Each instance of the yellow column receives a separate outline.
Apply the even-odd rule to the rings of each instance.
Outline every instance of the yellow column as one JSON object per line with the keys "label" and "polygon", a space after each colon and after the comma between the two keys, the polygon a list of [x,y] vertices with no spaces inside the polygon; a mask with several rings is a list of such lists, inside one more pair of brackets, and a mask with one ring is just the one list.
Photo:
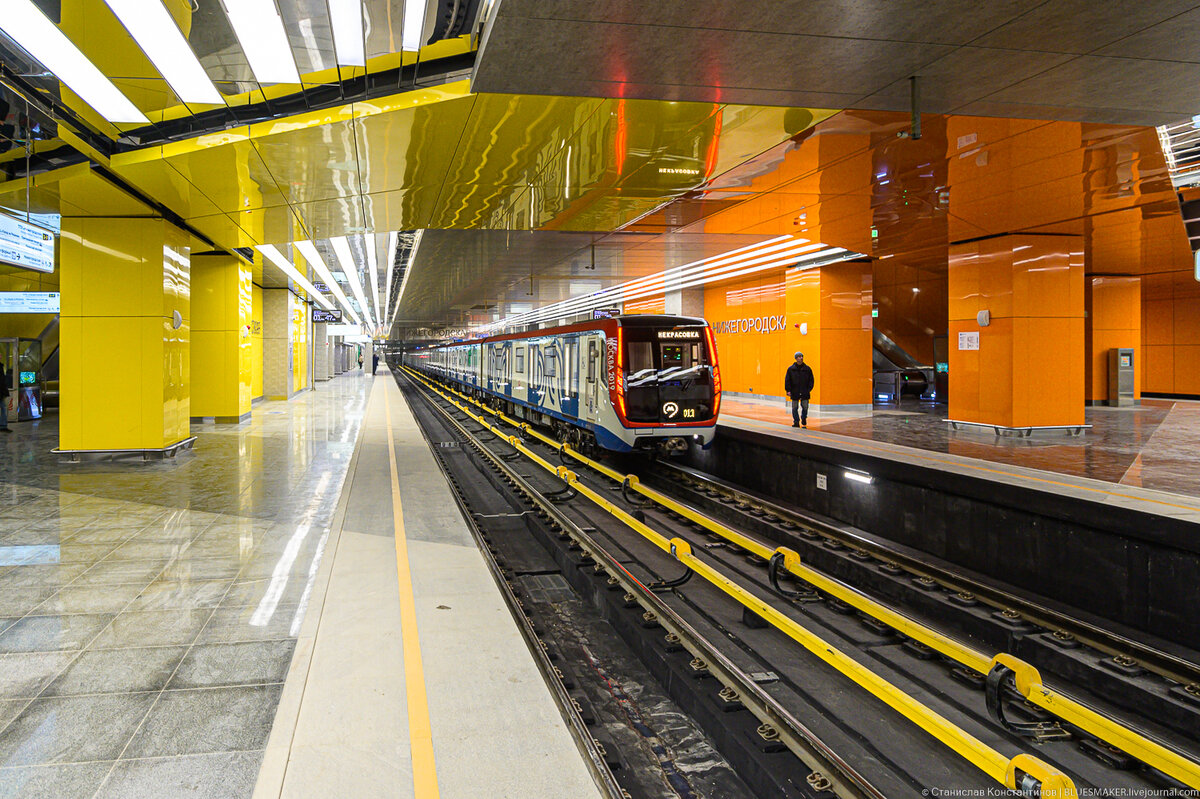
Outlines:
{"label": "yellow column", "polygon": [[191,410],[194,419],[213,417],[220,423],[237,423],[249,417],[251,400],[252,270],[243,260],[228,255],[208,254],[194,257],[192,269],[192,323],[191,352],[193,369],[205,379],[196,381],[192,391]]}
{"label": "yellow column", "polygon": [[68,218],[63,220],[61,242],[60,449],[80,451],[164,449],[190,437],[190,240],[187,234],[158,218]]}
{"label": "yellow column", "polygon": [[[1084,423],[1084,313],[1083,238],[1076,236],[1029,235],[1013,234],[950,246],[949,262],[949,417],[953,420],[1008,427],[1079,425]],[[985,326],[979,324],[978,313],[987,310],[991,321]]]}

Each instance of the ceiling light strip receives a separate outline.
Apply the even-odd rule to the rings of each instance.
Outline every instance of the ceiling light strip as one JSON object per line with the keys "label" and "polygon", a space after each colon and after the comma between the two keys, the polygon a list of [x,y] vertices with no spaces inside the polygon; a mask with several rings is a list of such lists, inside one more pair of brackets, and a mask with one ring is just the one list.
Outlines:
{"label": "ceiling light strip", "polygon": [[301,82],[287,35],[274,0],[221,0],[232,28],[245,54],[257,81],[266,84],[296,84]]}
{"label": "ceiling light strip", "polygon": [[388,247],[388,255],[385,268],[386,273],[383,310],[380,315],[381,321],[387,317],[390,309],[392,279],[396,264],[396,260],[399,243],[399,236],[398,232],[394,231],[389,234]]}
{"label": "ceiling light strip", "polygon": [[423,229],[417,231],[413,239],[406,263],[404,274],[397,292],[397,296],[392,309],[392,316],[389,328],[394,324],[397,317],[399,308],[406,289],[423,235]]}
{"label": "ceiling light strip", "polygon": [[[751,259],[713,269],[694,272],[691,278],[682,282],[672,281],[672,290],[698,287],[713,282],[741,277],[780,267],[795,267],[806,270],[859,257],[859,253],[836,247],[816,244],[775,253],[768,257]],[[618,301],[628,302],[663,293],[661,289],[654,287],[644,287],[637,290],[615,292],[611,289],[548,306],[494,323],[484,328],[489,330],[537,323],[578,314]],[[673,269],[660,274],[665,275],[678,270]]]}
{"label": "ceiling light strip", "polygon": [[363,238],[366,244],[368,260],[368,269],[371,285],[371,296],[374,312],[374,318],[381,321],[384,317],[381,309],[379,291],[378,259],[377,255],[378,239],[374,234],[368,234]]}
{"label": "ceiling light strip", "polygon": [[328,310],[333,310],[335,306],[305,278],[273,245],[260,245],[256,247],[263,256],[283,272],[293,281],[301,287],[312,300]]}
{"label": "ceiling light strip", "polygon": [[366,300],[358,272],[358,268],[354,261],[347,237],[341,236],[330,239],[331,244],[338,259],[343,271],[347,276],[350,286],[366,320],[371,323],[371,312]]}
{"label": "ceiling light strip", "polygon": [[363,8],[361,0],[328,0],[328,4],[333,33],[335,51],[337,64],[341,66],[365,67],[366,63],[364,36]]}
{"label": "ceiling light strip", "polygon": [[405,0],[402,33],[402,52],[418,52],[423,42],[426,18],[427,0]]}
{"label": "ceiling light strip", "polygon": [[768,267],[791,262],[793,258],[825,246],[819,243],[808,243],[809,240],[785,236],[757,245],[743,248],[622,284],[602,291],[565,301],[525,314],[531,319],[543,315],[536,320],[573,313],[577,306],[599,307],[589,304],[595,301],[613,303],[626,301],[681,288],[686,279],[702,274],[707,282],[720,278],[723,274],[748,265],[768,263]]}
{"label": "ceiling light strip", "polygon": [[173,19],[160,0],[104,0],[183,103],[222,104],[222,98]]}
{"label": "ceiling light strip", "polygon": [[294,246],[299,250],[307,262],[313,269],[339,301],[348,316],[356,324],[361,324],[361,321],[315,246],[311,241],[304,240],[294,242]]}
{"label": "ceiling light strip", "polygon": [[0,28],[3,32],[109,122],[148,124],[149,120],[43,13],[28,0],[7,0],[0,12]]}

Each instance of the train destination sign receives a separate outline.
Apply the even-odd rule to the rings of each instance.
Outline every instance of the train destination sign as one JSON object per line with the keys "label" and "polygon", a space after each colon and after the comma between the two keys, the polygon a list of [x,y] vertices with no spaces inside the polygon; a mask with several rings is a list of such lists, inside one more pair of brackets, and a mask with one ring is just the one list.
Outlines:
{"label": "train destination sign", "polygon": [[5,214],[0,214],[0,262],[45,273],[53,273],[54,267],[55,235],[52,231]]}
{"label": "train destination sign", "polygon": [[657,337],[661,340],[699,340],[702,333],[698,330],[660,330]]}
{"label": "train destination sign", "polygon": [[312,321],[315,323],[342,323],[342,309],[327,310],[318,308],[312,308]]}
{"label": "train destination sign", "polygon": [[22,313],[55,314],[60,313],[60,294],[56,292],[0,292],[0,313]]}

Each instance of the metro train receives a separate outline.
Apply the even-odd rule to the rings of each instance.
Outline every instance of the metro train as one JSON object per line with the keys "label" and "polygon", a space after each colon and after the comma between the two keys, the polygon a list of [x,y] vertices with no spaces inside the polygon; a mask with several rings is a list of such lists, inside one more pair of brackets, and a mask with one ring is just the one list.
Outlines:
{"label": "metro train", "polygon": [[714,437],[722,390],[713,332],[704,319],[662,315],[627,315],[546,329],[408,351],[402,356],[405,364],[482,399],[510,415],[551,428],[558,439],[584,451],[607,450],[620,451],[647,450],[666,452],[686,449],[691,438],[707,448]]}

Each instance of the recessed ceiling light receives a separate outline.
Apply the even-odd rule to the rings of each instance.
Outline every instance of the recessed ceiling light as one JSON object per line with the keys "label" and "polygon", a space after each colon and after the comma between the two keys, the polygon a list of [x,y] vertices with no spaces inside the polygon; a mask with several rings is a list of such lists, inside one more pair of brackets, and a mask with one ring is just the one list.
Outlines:
{"label": "recessed ceiling light", "polygon": [[228,18],[258,82],[270,84],[281,83],[300,83],[299,75],[283,23],[273,0],[221,0]]}
{"label": "recessed ceiling light", "polygon": [[294,246],[298,249],[306,261],[327,285],[346,311],[355,324],[361,324],[361,321],[319,252],[311,241],[304,240],[294,242]]}
{"label": "recessed ceiling light", "polygon": [[427,0],[405,0],[402,33],[402,50],[409,52],[418,51],[423,43],[426,16]]}
{"label": "recessed ceiling light", "polygon": [[159,0],[104,0],[182,101],[188,103],[222,104],[222,98],[169,13]]}
{"label": "recessed ceiling light", "polygon": [[338,64],[344,66],[366,66],[362,0],[328,0],[329,11],[332,25],[336,58]]}
{"label": "recessed ceiling light", "polygon": [[364,294],[362,283],[359,277],[357,265],[354,261],[347,237],[343,236],[330,239],[331,244],[342,268],[346,273],[352,290],[364,317],[374,327],[371,311]]}
{"label": "recessed ceiling light", "polygon": [[51,72],[72,91],[107,120],[114,123],[135,123],[148,124],[149,120],[140,111],[45,15],[28,0],[7,0],[0,15],[0,29],[22,48]]}
{"label": "recessed ceiling light", "polygon": [[333,310],[335,306],[305,278],[301,275],[294,265],[290,262],[273,245],[261,245],[256,247],[262,255],[301,287],[314,301],[328,310]]}

